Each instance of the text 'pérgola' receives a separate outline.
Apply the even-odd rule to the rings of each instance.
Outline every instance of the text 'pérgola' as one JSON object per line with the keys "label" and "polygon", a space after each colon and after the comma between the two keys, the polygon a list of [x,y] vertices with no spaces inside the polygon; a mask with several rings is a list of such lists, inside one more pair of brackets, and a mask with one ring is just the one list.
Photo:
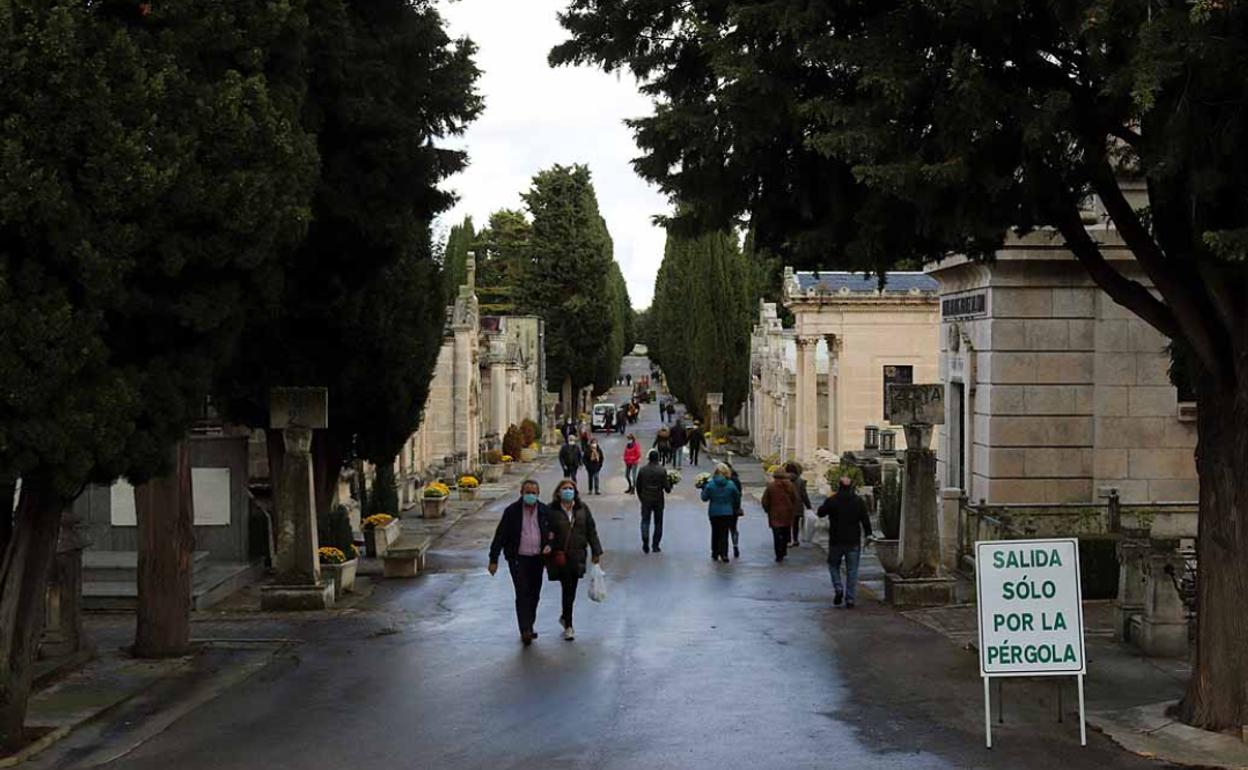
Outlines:
{"label": "text 'p\u00e9rgola'", "polygon": [[[987,663],[1000,665],[1073,663],[1079,661],[1072,644],[1013,644],[1006,640],[986,647]],[[1064,613],[1060,611],[1047,611],[1035,612],[1020,608],[1020,611],[992,613],[992,632],[1058,632],[1068,630],[1069,626]],[[1000,549],[992,554],[992,568],[999,570],[1038,570],[1063,567],[1062,556],[1057,548]],[[1023,574],[1017,579],[1005,581],[1001,587],[1003,601],[1026,602],[1052,600],[1057,596],[1058,588],[1055,581]]]}

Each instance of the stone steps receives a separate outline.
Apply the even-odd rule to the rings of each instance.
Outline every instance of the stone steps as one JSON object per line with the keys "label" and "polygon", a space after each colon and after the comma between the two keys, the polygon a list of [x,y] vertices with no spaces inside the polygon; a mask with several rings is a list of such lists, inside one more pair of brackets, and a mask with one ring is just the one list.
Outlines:
{"label": "stone steps", "polygon": [[[82,594],[84,611],[134,611],[137,607],[137,552],[84,551],[84,573]],[[194,552],[192,560],[192,607],[199,610],[208,609],[263,576],[263,564],[257,563],[211,562],[208,552]]]}

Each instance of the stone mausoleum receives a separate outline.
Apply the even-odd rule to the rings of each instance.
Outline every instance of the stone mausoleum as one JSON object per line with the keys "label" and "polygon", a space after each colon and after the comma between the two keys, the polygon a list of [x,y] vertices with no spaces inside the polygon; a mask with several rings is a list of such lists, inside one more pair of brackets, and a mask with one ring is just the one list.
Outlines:
{"label": "stone mausoleum", "polygon": [[882,288],[878,279],[845,272],[797,272],[786,268],[783,286],[783,305],[795,316],[793,329],[784,329],[776,305],[763,302],[751,342],[751,393],[746,412],[756,454],[815,465],[818,454],[827,459],[861,447],[866,425],[896,429],[897,449],[904,448],[904,434],[885,414],[885,389],[889,384],[938,383],[939,361],[939,312],[937,280],[922,273],[896,272],[886,275]]}
{"label": "stone mausoleum", "polygon": [[[926,273],[940,283],[939,377],[946,385],[946,427],[938,441],[943,487],[962,490],[972,502],[1031,503],[1093,502],[1114,487],[1124,502],[1192,501],[1198,492],[1193,452],[1196,441],[1195,404],[1169,381],[1167,342],[1160,334],[1100,290],[1054,232],[1040,231],[1008,240],[990,264],[956,257],[931,266]],[[1148,287],[1148,280],[1111,226],[1093,224],[1089,229],[1114,267]]]}

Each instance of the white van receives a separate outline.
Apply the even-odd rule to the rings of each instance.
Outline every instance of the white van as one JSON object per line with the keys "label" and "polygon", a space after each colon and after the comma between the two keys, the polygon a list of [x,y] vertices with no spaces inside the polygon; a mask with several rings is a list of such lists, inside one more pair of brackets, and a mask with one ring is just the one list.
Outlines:
{"label": "white van", "polygon": [[593,431],[610,431],[614,425],[614,419],[617,408],[615,405],[608,403],[598,403],[593,407],[591,419],[591,427]]}

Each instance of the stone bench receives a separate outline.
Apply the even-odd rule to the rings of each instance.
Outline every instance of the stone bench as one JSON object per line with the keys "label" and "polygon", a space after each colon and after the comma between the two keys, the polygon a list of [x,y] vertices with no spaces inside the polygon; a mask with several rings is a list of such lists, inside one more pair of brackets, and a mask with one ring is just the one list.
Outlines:
{"label": "stone bench", "polygon": [[433,542],[433,537],[415,538],[404,537],[392,544],[383,558],[383,574],[385,578],[410,578],[415,577],[425,570],[426,562],[426,555]]}

